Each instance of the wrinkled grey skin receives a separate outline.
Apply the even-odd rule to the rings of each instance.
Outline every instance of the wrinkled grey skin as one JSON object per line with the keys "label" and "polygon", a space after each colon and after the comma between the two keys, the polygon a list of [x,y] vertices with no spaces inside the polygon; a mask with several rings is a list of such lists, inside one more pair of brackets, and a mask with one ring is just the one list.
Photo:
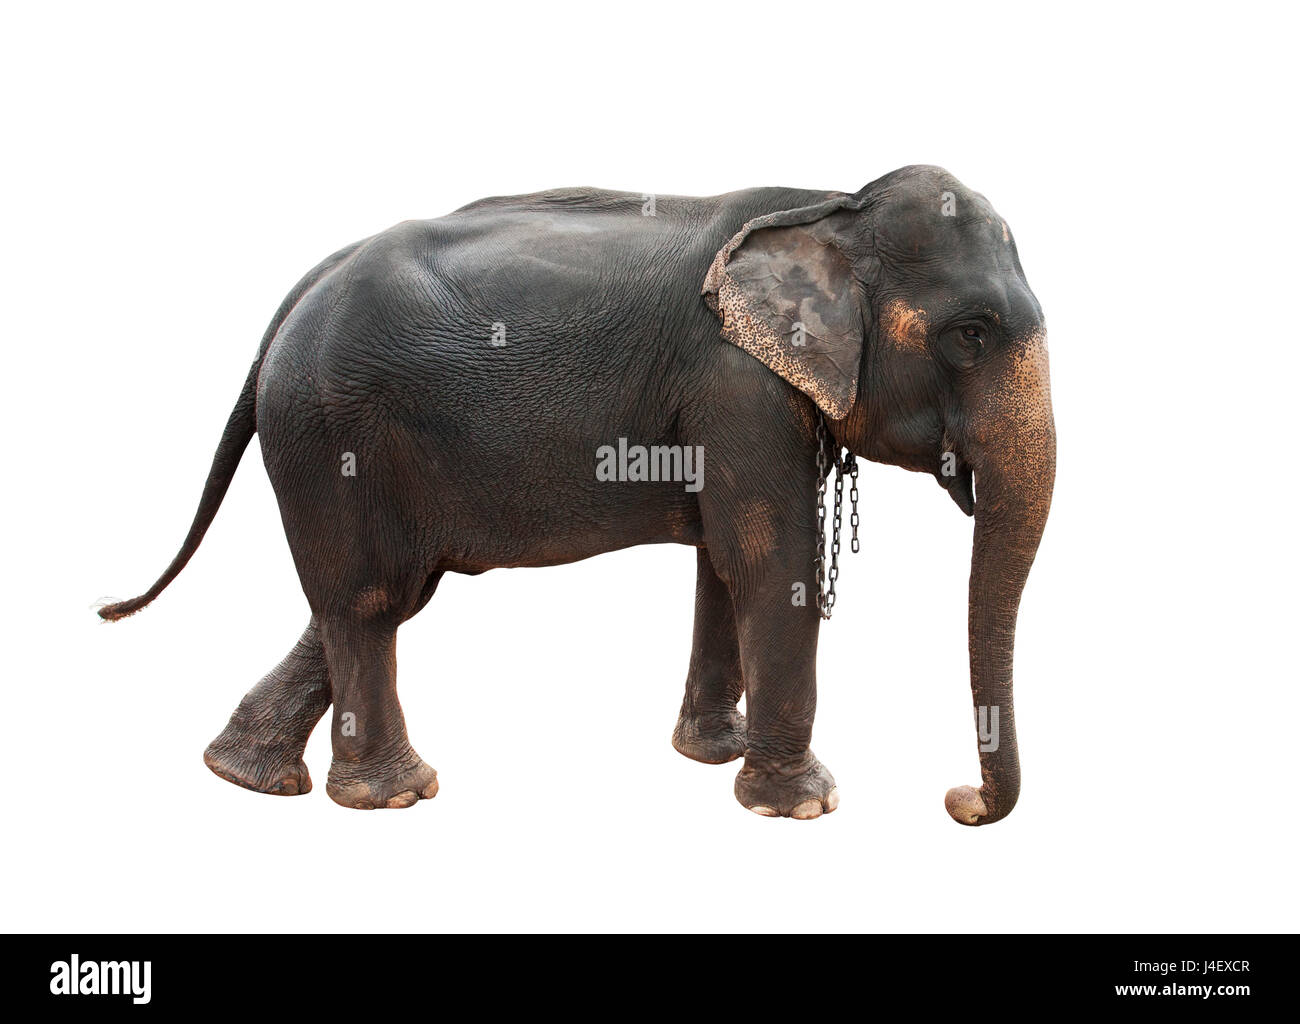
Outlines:
{"label": "wrinkled grey skin", "polygon": [[[1010,232],[985,200],[936,167],[895,171],[853,194],[762,188],[710,198],[658,197],[654,216],[643,216],[643,197],[582,189],[480,201],[439,220],[407,222],[334,254],[295,287],[270,326],[224,434],[192,529],[174,563],[144,596],[103,609],[104,618],[119,619],[148,604],[184,566],[212,519],[246,444],[257,433],[312,619],[294,651],[247,695],[205,757],[217,775],[253,790],[293,795],[312,787],[301,753],[312,727],[333,703],[331,797],[348,807],[407,807],[438,792],[436,774],[412,749],[395,691],[396,628],[426,605],[443,573],[558,564],[637,544],[675,542],[698,548],[695,642],[674,745],[687,756],[713,763],[745,757],[735,789],[741,804],[761,814],[813,818],[837,806],[834,779],[809,750],[815,705],[817,416],[824,415],[833,441],[864,457],[932,474],[975,523],[970,596],[971,680],[975,706],[999,709],[999,747],[981,752],[982,786],[950,790],[946,807],[963,824],[996,822],[1013,808],[1020,787],[1011,680],[1018,603],[1049,509],[1056,457],[1042,313],[1022,274]],[[625,437],[629,444],[686,446],[704,451],[704,484],[597,479],[597,451]],[[345,452],[355,456],[355,476],[340,471]]]}

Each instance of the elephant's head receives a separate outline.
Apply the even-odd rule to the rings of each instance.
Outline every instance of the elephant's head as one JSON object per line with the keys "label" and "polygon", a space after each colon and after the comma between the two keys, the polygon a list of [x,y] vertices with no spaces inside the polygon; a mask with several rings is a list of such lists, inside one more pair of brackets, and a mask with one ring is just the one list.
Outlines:
{"label": "elephant's head", "polygon": [[981,719],[982,788],[959,787],[948,792],[946,807],[958,822],[981,825],[1005,817],[1018,799],[1019,770],[1012,697],[1012,664],[1015,627],[1020,597],[1048,515],[1055,475],[1055,440],[1043,315],[1024,275],[1010,231],[988,202],[938,167],[917,166],[893,172],[852,195],[837,195],[810,207],[774,213],[749,222],[718,254],[703,285],[706,299],[722,319],[722,336],[759,359],[818,404],[836,441],[866,458],[932,474],[975,524],[969,596],[970,671],[977,716]]}

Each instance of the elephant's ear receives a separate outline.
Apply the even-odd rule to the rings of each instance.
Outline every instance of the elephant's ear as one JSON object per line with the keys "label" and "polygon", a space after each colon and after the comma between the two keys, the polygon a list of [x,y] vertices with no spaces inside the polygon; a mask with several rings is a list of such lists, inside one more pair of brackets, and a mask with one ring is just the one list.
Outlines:
{"label": "elephant's ear", "polygon": [[845,416],[856,395],[865,331],[864,316],[850,262],[836,229],[845,227],[852,217],[835,216],[839,211],[857,209],[861,202],[847,195],[812,206],[771,214],[750,221],[717,253],[702,288],[706,303],[722,318],[721,337],[750,353],[810,398],[833,420]]}

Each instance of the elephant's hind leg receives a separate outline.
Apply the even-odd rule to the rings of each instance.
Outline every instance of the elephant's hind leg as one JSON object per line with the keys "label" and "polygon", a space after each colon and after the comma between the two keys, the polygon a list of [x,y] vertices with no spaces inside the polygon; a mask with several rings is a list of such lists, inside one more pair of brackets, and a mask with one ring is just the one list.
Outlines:
{"label": "elephant's hind leg", "polygon": [[314,618],[292,651],[243,698],[222,733],[209,745],[204,755],[205,764],[218,776],[243,788],[274,795],[302,795],[313,787],[302,755],[309,736],[331,703],[331,688],[323,648]]}
{"label": "elephant's hind leg", "polygon": [[403,808],[435,796],[438,790],[437,772],[420,758],[410,744],[396,689],[395,622],[356,610],[348,615],[322,618],[322,638],[333,687],[334,708],[332,738],[334,755],[326,787],[328,795],[339,804],[356,809]]}
{"label": "elephant's hind leg", "polygon": [[704,763],[721,764],[743,756],[746,749],[746,721],[736,707],[744,689],[736,624],[730,592],[715,571],[706,549],[700,548],[697,553],[697,579],[693,645],[684,699],[673,737],[673,746],[685,756]]}

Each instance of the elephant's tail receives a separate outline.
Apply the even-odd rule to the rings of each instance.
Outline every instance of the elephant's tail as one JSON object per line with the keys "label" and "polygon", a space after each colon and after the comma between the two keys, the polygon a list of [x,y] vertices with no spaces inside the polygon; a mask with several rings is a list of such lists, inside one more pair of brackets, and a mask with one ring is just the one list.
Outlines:
{"label": "elephant's tail", "polygon": [[195,552],[216,515],[245,449],[256,432],[256,392],[263,362],[272,342],[295,306],[312,287],[340,266],[363,245],[364,241],[346,247],[328,258],[303,277],[282,303],[264,335],[256,357],[221,438],[190,530],[179,552],[161,576],[148,591],[138,597],[100,607],[98,613],[103,620],[117,621],[134,613],[152,602],[178,575]]}
{"label": "elephant's tail", "polygon": [[108,621],[117,621],[134,613],[152,602],[178,575],[196,551],[215,516],[246,448],[256,432],[256,389],[262,361],[268,346],[264,343],[253,365],[225,428],[213,460],[195,516],[181,549],[157,581],[143,595],[98,608],[99,617]]}

